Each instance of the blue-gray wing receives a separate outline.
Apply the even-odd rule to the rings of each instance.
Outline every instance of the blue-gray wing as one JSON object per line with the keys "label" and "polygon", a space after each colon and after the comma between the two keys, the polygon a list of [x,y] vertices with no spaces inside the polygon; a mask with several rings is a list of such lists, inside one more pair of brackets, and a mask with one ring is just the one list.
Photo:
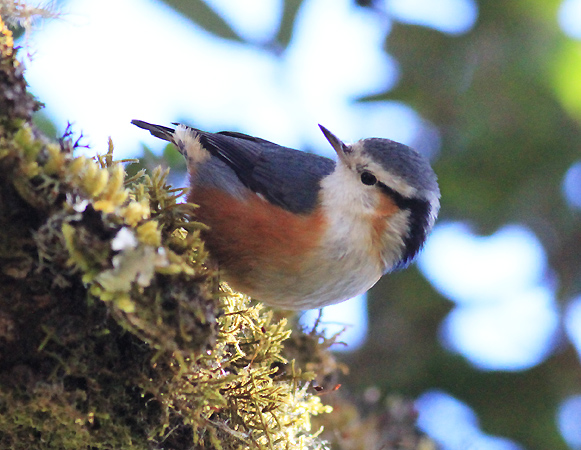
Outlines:
{"label": "blue-gray wing", "polygon": [[[305,214],[313,210],[317,204],[321,179],[334,170],[335,162],[324,157],[281,146],[266,140],[235,132],[227,132],[211,133],[192,128],[199,135],[202,146],[231,169],[243,185],[265,197],[269,201],[294,213]],[[148,131],[154,136],[174,143],[174,129],[137,120],[132,120],[133,124]]]}
{"label": "blue-gray wing", "polygon": [[202,146],[224,162],[232,169],[243,184],[253,191],[259,193],[272,203],[282,207],[294,213],[307,213],[316,208],[321,179],[332,172],[336,163],[330,159],[318,155],[307,153],[278,145],[269,141],[239,133],[231,132],[209,133],[197,130]]}

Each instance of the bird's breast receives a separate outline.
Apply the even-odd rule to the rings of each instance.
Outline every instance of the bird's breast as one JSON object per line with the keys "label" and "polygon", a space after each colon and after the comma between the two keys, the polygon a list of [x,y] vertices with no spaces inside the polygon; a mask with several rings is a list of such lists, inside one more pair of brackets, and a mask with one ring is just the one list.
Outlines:
{"label": "bird's breast", "polygon": [[294,214],[264,200],[250,191],[244,200],[232,196],[218,189],[194,187],[190,192],[188,201],[199,205],[196,218],[210,227],[203,235],[208,249],[223,271],[223,277],[233,288],[270,304],[293,309],[306,309],[320,307],[347,299],[364,292],[378,280],[382,273],[376,258],[368,256],[365,249],[358,248],[352,237],[345,239],[330,239],[329,221],[321,207],[308,214]]}

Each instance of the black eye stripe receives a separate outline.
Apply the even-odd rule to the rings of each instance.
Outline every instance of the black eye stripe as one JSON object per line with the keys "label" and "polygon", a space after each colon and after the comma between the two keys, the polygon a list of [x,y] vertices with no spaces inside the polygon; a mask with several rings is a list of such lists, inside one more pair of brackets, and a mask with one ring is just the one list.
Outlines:
{"label": "black eye stripe", "polygon": [[377,185],[383,192],[391,197],[400,209],[411,209],[416,201],[415,199],[411,199],[403,196],[403,195],[381,182],[377,182]]}

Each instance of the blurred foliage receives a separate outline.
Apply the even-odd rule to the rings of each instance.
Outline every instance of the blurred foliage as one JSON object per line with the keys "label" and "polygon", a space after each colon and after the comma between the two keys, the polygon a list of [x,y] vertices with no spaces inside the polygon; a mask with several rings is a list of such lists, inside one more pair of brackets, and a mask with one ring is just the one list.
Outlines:
{"label": "blurred foliage", "polygon": [[200,26],[207,31],[219,37],[236,41],[243,41],[236,32],[228,25],[226,21],[202,0],[168,0],[166,3],[181,13],[188,17],[192,17],[196,18],[196,24]]}
{"label": "blurred foliage", "polygon": [[[207,31],[219,37],[236,41],[245,42],[232,27],[203,0],[165,0],[165,2],[190,19]],[[283,11],[280,25],[274,42],[268,42],[260,43],[266,45],[273,49],[284,49],[290,42],[294,27],[295,18],[304,0],[285,0],[283,4]]]}
{"label": "blurred foliage", "polygon": [[[440,220],[460,220],[469,222],[477,233],[490,234],[506,223],[521,223],[533,230],[544,245],[552,272],[558,281],[558,299],[563,305],[581,290],[581,222],[579,213],[568,208],[561,193],[562,178],[570,165],[581,157],[581,43],[567,38],[559,28],[557,21],[558,0],[520,0],[509,2],[476,0],[480,15],[473,29],[463,35],[453,36],[425,27],[401,24],[395,21],[385,43],[385,52],[397,60],[401,73],[400,81],[394,89],[360,101],[399,100],[411,105],[421,116],[437,126],[441,134],[441,153],[435,164],[442,190],[442,208]],[[415,396],[429,388],[441,388],[475,408],[485,432],[512,438],[530,450],[558,450],[568,448],[556,428],[556,410],[561,400],[580,391],[579,360],[571,343],[562,335],[549,358],[531,370],[511,373],[479,371],[461,357],[446,352],[438,342],[438,327],[453,305],[441,296],[413,269],[384,278],[370,293],[370,339],[361,350],[341,357],[357,371],[344,380],[352,392],[362,392],[370,386],[378,386],[384,395],[398,393]],[[277,42],[284,49],[292,38],[293,22],[301,1],[287,0]],[[353,4],[384,14],[380,9],[384,2],[354,0]],[[208,29],[203,17],[184,7],[180,8],[192,20]],[[223,23],[216,34],[222,36],[236,34]]]}

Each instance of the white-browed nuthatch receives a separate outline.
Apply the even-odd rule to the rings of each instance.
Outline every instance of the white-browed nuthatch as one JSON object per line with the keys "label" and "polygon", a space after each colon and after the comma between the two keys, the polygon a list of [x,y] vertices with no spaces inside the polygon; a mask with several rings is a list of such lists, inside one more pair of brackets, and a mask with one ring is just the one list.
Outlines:
{"label": "white-browed nuthatch", "polygon": [[235,132],[210,133],[178,124],[175,129],[134,120],[133,124],[150,131],[156,137],[172,142],[186,158],[191,182],[188,201],[199,205],[196,217],[210,228],[202,234],[208,249],[221,268],[224,279],[234,288],[268,304],[293,309],[311,309],[337,303],[365,292],[389,271],[406,266],[417,255],[434,223],[438,212],[440,194],[436,176],[426,159],[413,149],[388,139],[368,138],[349,145],[344,143],[324,127],[319,127],[338,155],[336,162],[328,158],[281,146],[262,139]]}

